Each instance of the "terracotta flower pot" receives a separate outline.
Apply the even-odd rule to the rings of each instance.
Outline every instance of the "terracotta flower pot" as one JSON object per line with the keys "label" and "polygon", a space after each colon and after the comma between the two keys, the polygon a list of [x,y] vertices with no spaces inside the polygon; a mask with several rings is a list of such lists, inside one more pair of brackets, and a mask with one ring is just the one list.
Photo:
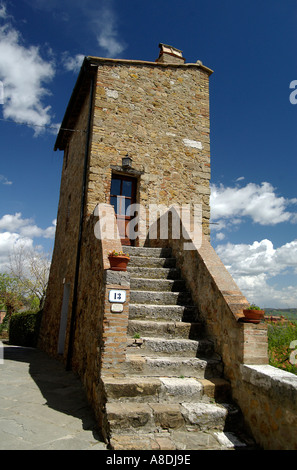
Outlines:
{"label": "terracotta flower pot", "polygon": [[127,267],[127,265],[130,259],[128,256],[123,256],[120,255],[116,256],[109,256],[110,266],[111,266],[110,269],[116,271],[126,271]]}
{"label": "terracotta flower pot", "polygon": [[262,310],[244,309],[243,312],[244,316],[243,321],[258,324],[264,317],[265,312],[266,311]]}

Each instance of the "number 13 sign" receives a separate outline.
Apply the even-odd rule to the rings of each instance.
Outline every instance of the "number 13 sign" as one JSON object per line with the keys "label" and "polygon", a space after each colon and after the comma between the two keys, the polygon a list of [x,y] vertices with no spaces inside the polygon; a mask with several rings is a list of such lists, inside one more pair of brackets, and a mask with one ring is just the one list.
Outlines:
{"label": "number 13 sign", "polygon": [[109,301],[113,303],[124,303],[126,300],[126,291],[124,290],[110,290],[109,293]]}

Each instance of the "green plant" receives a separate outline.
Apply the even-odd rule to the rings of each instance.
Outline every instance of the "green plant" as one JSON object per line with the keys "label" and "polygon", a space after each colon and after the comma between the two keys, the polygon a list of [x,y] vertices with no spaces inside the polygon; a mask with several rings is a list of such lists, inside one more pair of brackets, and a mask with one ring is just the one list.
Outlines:
{"label": "green plant", "polygon": [[140,338],[140,334],[139,333],[135,333],[133,336],[134,339],[139,339]]}
{"label": "green plant", "polygon": [[292,322],[288,322],[284,323],[280,322],[268,324],[268,344],[269,364],[273,366],[287,371],[292,373],[297,374],[297,365],[292,363],[290,357],[292,352],[292,348],[290,346],[292,342],[297,340],[297,324]]}
{"label": "green plant", "polygon": [[35,312],[30,311],[19,313],[13,314],[10,319],[9,330],[9,342],[15,345],[23,346],[36,347],[38,339],[39,332],[42,316],[42,309],[41,311]]}
{"label": "green plant", "polygon": [[246,310],[262,310],[260,307],[254,304],[252,304],[248,307],[244,309]]}
{"label": "green plant", "polygon": [[127,253],[125,253],[122,251],[111,250],[113,251],[109,251],[108,256],[113,256],[115,257],[120,256],[124,256],[130,258],[130,255]]}
{"label": "green plant", "polygon": [[2,323],[0,325],[0,335],[4,335],[5,337],[7,333],[9,328],[9,316],[6,314],[4,318]]}

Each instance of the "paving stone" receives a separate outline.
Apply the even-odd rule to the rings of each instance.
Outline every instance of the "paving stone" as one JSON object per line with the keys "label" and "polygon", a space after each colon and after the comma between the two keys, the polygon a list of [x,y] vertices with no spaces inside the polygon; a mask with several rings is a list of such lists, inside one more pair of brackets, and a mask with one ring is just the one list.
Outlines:
{"label": "paving stone", "polygon": [[164,268],[160,267],[160,268],[155,267],[151,268],[147,267],[142,267],[138,266],[138,267],[127,265],[127,272],[131,274],[131,278],[136,277],[140,278],[157,279],[169,279],[174,280],[180,278],[180,270],[176,268]]}
{"label": "paving stone", "polygon": [[131,290],[140,290],[157,291],[166,292],[164,291],[173,292],[182,292],[185,288],[185,281],[180,279],[173,280],[167,279],[159,279],[137,278],[132,278],[130,282],[130,286]]}
{"label": "paving stone", "polygon": [[152,304],[163,305],[191,305],[191,299],[188,292],[170,292],[142,290],[135,291],[131,290],[130,295],[130,304],[136,303],[137,304],[147,304],[154,305]]}
{"label": "paving stone", "polygon": [[214,435],[220,444],[226,448],[232,449],[237,448],[237,449],[242,448],[246,448],[247,444],[239,439],[234,433],[228,432],[215,432]]}
{"label": "paving stone", "polygon": [[129,266],[132,267],[145,267],[158,268],[162,267],[167,268],[174,268],[176,264],[176,260],[175,258],[171,258],[149,257],[143,257],[135,256],[131,255],[130,258]]}
{"label": "paving stone", "polygon": [[213,352],[213,342],[206,340],[194,340],[181,338],[177,338],[171,339],[172,338],[152,337],[142,337],[143,342],[140,347],[141,351],[146,351],[150,354],[155,354],[170,355],[177,354],[183,356],[195,356],[199,353],[207,356]]}
{"label": "paving stone", "polygon": [[71,372],[65,370],[60,362],[50,358],[44,353],[36,349],[4,344],[4,362],[0,366],[0,450],[103,450],[107,448],[101,436],[93,413],[87,401],[81,384],[77,376]]}
{"label": "paving stone", "polygon": [[215,375],[220,375],[222,372],[222,363],[216,359],[209,358],[205,359],[185,357],[166,357],[160,356],[156,357],[146,356],[140,356],[135,353],[135,355],[129,355],[123,368],[128,375],[137,374],[151,376],[162,376],[167,375],[175,377],[190,377],[203,378],[206,374],[209,378]]}
{"label": "paving stone", "polygon": [[224,446],[220,444],[216,438],[212,434],[200,431],[194,432],[176,431],[171,432],[171,439],[176,446],[176,450],[220,450],[224,449]]}
{"label": "paving stone", "polygon": [[217,429],[222,430],[224,429],[227,412],[226,408],[214,404],[200,403],[182,403],[182,413],[186,421],[190,426],[194,426],[203,431],[207,431],[211,429]]}
{"label": "paving stone", "polygon": [[194,306],[167,305],[142,304],[130,304],[129,309],[129,318],[140,319],[144,319],[161,320],[180,321],[189,322],[194,321],[197,310]]}
{"label": "paving stone", "polygon": [[150,336],[154,337],[163,335],[162,336],[166,338],[174,338],[193,339],[198,338],[199,334],[201,334],[203,327],[202,323],[175,322],[173,321],[156,321],[136,320],[130,319],[128,325],[128,334],[133,337],[137,333],[140,337]]}
{"label": "paving stone", "polygon": [[179,403],[180,401],[195,402],[201,400],[203,388],[200,382],[193,378],[179,378],[165,377],[161,377],[160,380],[163,386],[161,388],[161,397],[164,401],[177,402]]}
{"label": "paving stone", "polygon": [[108,421],[110,427],[111,435],[121,433],[127,433],[128,430],[133,433],[143,432],[147,432],[154,429],[154,423],[152,414],[152,410],[149,405],[140,403],[107,403],[106,408],[106,413]]}
{"label": "paving stone", "polygon": [[177,429],[184,426],[184,421],[183,417],[181,413],[180,406],[177,404],[158,403],[154,404],[150,404],[154,414],[155,425],[164,429]]}
{"label": "paving stone", "polygon": [[132,450],[160,450],[160,445],[155,438],[155,434],[154,433],[150,434],[139,435],[131,434],[123,435],[117,434],[113,435],[110,440],[110,444],[111,450],[119,450],[117,451],[123,450],[127,451]]}
{"label": "paving stone", "polygon": [[124,399],[132,401],[142,401],[146,399],[151,401],[158,400],[161,387],[161,383],[159,379],[148,378],[132,377],[125,377],[123,378],[105,378],[103,379],[105,391],[107,395],[109,401]]}
{"label": "paving stone", "polygon": [[159,257],[163,258],[170,257],[171,255],[171,248],[160,248],[142,247],[138,247],[126,246],[124,251],[128,253],[132,256],[145,257],[155,257],[153,258]]}
{"label": "paving stone", "polygon": [[230,383],[224,379],[220,377],[213,377],[215,378],[205,379],[201,379],[200,381],[203,386],[203,393],[209,397],[215,399],[219,401],[225,401],[231,398],[231,392]]}

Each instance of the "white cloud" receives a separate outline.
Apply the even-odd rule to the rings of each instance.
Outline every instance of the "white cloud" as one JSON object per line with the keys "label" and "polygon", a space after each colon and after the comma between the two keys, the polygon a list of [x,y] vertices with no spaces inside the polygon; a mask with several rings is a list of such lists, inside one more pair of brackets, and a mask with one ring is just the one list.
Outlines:
{"label": "white cloud", "polygon": [[80,69],[85,56],[82,54],[77,54],[73,57],[70,56],[69,52],[64,52],[62,56],[62,63],[65,69],[72,72],[77,73]]}
{"label": "white cloud", "polygon": [[288,199],[276,195],[275,189],[270,183],[264,182],[259,185],[250,183],[243,187],[226,187],[222,185],[211,185],[211,195],[210,200],[212,220],[223,220],[229,225],[237,224],[241,221],[243,217],[250,217],[252,221],[261,225],[275,225],[279,223],[286,222],[296,223],[297,219],[297,214],[288,211],[287,208],[289,205],[297,203],[297,199]]}
{"label": "white cloud", "polygon": [[114,11],[111,7],[111,5],[106,3],[97,13],[96,18],[93,19],[94,30],[98,31],[97,36],[97,40],[99,45],[105,52],[108,57],[116,58],[123,52],[126,47],[126,45],[119,37],[116,24],[116,16]]}
{"label": "white cloud", "polygon": [[1,3],[0,6],[0,18],[4,19],[8,18],[8,16],[6,6],[5,4]]}
{"label": "white cloud", "polygon": [[[109,57],[115,58],[119,57],[126,47],[126,45],[120,36],[117,25],[118,22],[115,5],[113,0],[100,0],[100,2],[95,2],[92,0],[70,0],[61,2],[57,0],[31,0],[30,4],[34,7],[50,12],[55,16],[58,15],[58,20],[68,20],[72,19],[73,22],[77,23],[77,16],[80,20],[80,27],[83,28],[87,27],[86,35],[90,33],[95,36],[98,44],[103,52],[99,54]],[[84,34],[84,29],[81,33]]]}
{"label": "white cloud", "polygon": [[31,249],[33,246],[33,240],[31,239],[20,237],[20,235],[16,233],[6,232],[2,232],[4,233],[0,233],[0,272],[7,272],[9,269],[9,257],[13,250],[21,244]]}
{"label": "white cloud", "polygon": [[50,94],[49,89],[43,86],[52,80],[55,74],[55,68],[51,60],[46,61],[41,56],[39,47],[33,46],[26,46],[19,32],[8,22],[5,4],[2,4],[0,8],[0,18],[6,20],[6,24],[0,27],[0,79],[3,83],[4,89],[4,93],[3,114],[6,119],[10,119],[19,122],[24,122],[33,127],[36,133],[40,132],[42,128],[34,127],[49,125],[52,119],[50,112],[52,107],[44,105],[43,99]]}
{"label": "white cloud", "polygon": [[291,285],[284,288],[277,286],[276,280],[272,286],[275,277],[285,274],[293,270],[297,275],[297,239],[278,248],[274,248],[273,243],[267,239],[256,241],[251,244],[233,244],[229,243],[217,246],[216,251],[224,264],[234,278],[240,288],[249,301],[259,303],[263,306],[278,307],[297,307],[297,285]]}
{"label": "white cloud", "polygon": [[5,214],[0,220],[0,271],[4,271],[8,269],[9,263],[9,257],[12,251],[19,246],[24,246],[27,248],[33,248],[34,238],[54,239],[56,226],[56,220],[52,220],[52,225],[44,229],[37,226],[32,218],[23,218],[21,213],[13,214]]}
{"label": "white cloud", "polygon": [[13,184],[11,180],[10,182],[4,175],[0,175],[0,184],[7,185],[11,185]]}
{"label": "white cloud", "polygon": [[225,238],[225,234],[221,232],[220,232],[216,234],[216,239],[221,241],[222,240]]}

